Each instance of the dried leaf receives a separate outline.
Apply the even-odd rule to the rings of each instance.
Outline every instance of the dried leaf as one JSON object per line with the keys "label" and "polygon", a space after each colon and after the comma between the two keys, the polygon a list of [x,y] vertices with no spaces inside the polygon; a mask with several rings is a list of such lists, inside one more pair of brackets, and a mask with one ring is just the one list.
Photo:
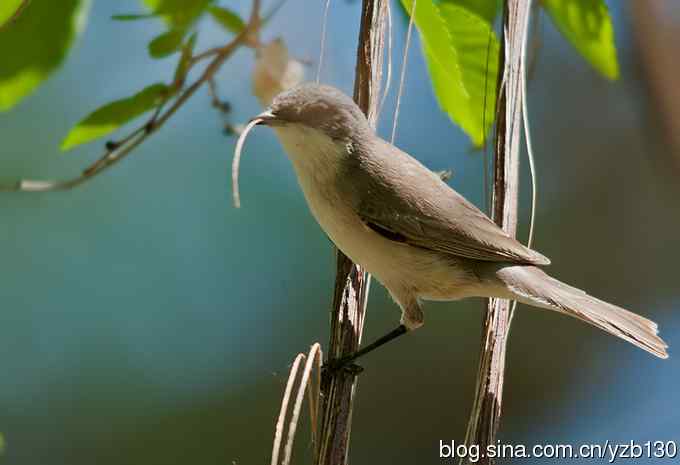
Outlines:
{"label": "dried leaf", "polygon": [[289,57],[288,51],[286,46],[282,39],[277,39],[264,45],[258,50],[254,73],[252,79],[253,93],[264,107],[268,106],[276,95],[300,83],[304,77],[304,69],[302,64],[298,61]]}

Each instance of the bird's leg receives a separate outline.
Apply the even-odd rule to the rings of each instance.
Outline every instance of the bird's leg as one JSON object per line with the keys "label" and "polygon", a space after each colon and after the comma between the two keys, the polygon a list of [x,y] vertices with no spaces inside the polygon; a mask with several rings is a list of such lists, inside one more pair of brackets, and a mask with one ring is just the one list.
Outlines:
{"label": "bird's leg", "polygon": [[327,361],[324,365],[325,369],[337,370],[348,366],[358,358],[380,347],[406,333],[409,330],[402,324],[390,332],[364,347],[353,353],[339,359]]}
{"label": "bird's leg", "polygon": [[398,327],[371,343],[351,354],[335,360],[328,360],[323,367],[324,370],[335,370],[345,368],[361,371],[361,367],[352,363],[357,359],[395,339],[411,330],[422,326],[424,320],[424,316],[417,299],[411,296],[405,296],[400,300],[394,293],[393,296],[402,308],[402,314],[401,323]]}

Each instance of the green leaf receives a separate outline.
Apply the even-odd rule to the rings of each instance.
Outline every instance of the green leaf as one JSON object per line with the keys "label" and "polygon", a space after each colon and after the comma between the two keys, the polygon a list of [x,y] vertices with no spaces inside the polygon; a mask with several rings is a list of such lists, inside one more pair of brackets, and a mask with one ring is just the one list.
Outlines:
{"label": "green leaf", "polygon": [[235,34],[239,34],[245,27],[245,22],[234,12],[228,9],[217,6],[211,6],[207,9],[214,19],[227,30]]}
{"label": "green leaf", "polygon": [[482,18],[490,24],[493,24],[501,8],[502,4],[502,0],[441,0],[441,4],[449,3],[464,8]]}
{"label": "green leaf", "polygon": [[159,15],[151,13],[145,14],[126,14],[114,15],[110,18],[113,20],[120,21],[130,21],[143,20],[155,18]]}
{"label": "green leaf", "polygon": [[[415,14],[415,22],[420,32],[424,56],[438,102],[443,111],[466,132],[476,146],[482,145],[493,122],[495,111],[495,95],[499,45],[492,27],[488,21],[453,2],[444,2],[437,4],[426,0],[417,2]],[[411,12],[412,0],[401,0],[407,12]]]}
{"label": "green leaf", "polygon": [[204,12],[212,0],[143,0],[143,3],[153,12],[163,17],[170,28],[175,29],[188,27],[192,23]]}
{"label": "green leaf", "polygon": [[184,36],[186,31],[177,29],[175,30],[170,30],[163,33],[158,36],[151,41],[148,46],[149,54],[154,58],[162,58],[171,54],[179,50],[182,44]]}
{"label": "green leaf", "polygon": [[[18,18],[0,31],[0,111],[7,111],[32,92],[53,72],[62,64],[75,38],[83,30],[90,0],[59,0],[58,14],[50,0],[32,0]],[[0,0],[4,4],[5,0]]]}
{"label": "green leaf", "polygon": [[76,146],[104,136],[114,131],[126,123],[159,105],[167,95],[168,88],[165,84],[157,83],[147,87],[135,95],[106,104],[93,112],[73,127],[61,144],[61,150],[66,151]]}
{"label": "green leaf", "polygon": [[604,0],[543,0],[542,4],[558,29],[589,63],[606,78],[613,80],[618,78],[619,72],[612,21]]}
{"label": "green leaf", "polygon": [[186,42],[182,45],[180,58],[174,74],[173,83],[177,86],[181,86],[189,69],[193,55],[197,35],[194,31],[190,36]]}
{"label": "green leaf", "polygon": [[29,0],[3,0],[0,4],[0,29],[12,20],[17,19],[23,8],[27,6]]}

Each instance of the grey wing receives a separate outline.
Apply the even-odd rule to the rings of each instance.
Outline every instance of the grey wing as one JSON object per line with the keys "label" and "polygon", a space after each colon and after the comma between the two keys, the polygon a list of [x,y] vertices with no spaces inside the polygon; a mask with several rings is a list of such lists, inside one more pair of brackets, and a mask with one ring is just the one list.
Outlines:
{"label": "grey wing", "polygon": [[364,192],[355,192],[355,207],[359,216],[366,225],[388,239],[460,257],[485,261],[500,261],[521,264],[548,265],[551,261],[543,255],[524,246],[506,233],[476,207],[447,185],[435,174],[411,157],[390,144],[381,141],[383,145],[378,152],[387,156],[364,159],[353,173],[357,182],[351,184]]}

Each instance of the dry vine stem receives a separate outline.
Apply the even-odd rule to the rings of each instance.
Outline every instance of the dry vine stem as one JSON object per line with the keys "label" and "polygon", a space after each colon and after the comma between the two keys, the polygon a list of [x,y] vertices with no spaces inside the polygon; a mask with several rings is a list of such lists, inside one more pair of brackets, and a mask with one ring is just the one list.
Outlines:
{"label": "dry vine stem", "polygon": [[[257,41],[257,36],[262,22],[260,13],[261,7],[261,0],[253,0],[251,15],[244,29],[226,45],[208,50],[196,55],[191,59],[190,68],[206,59],[212,59],[197,79],[177,96],[171,106],[163,112],[163,106],[170,101],[170,95],[157,109],[145,123],[128,135],[116,142],[108,143],[105,153],[97,160],[85,169],[80,176],[63,181],[22,180],[12,185],[0,185],[0,192],[39,192],[69,190],[78,186],[92,179],[127,156],[133,150],[164,125],[170,117],[174,115],[203,84],[210,82],[226,60],[241,46],[253,46]],[[182,82],[173,82],[171,87],[175,91],[180,91],[182,87]]]}
{"label": "dry vine stem", "polygon": [[[287,417],[289,403],[293,387],[298,379],[297,375],[301,362],[306,359],[305,367],[300,377],[294,406],[291,415],[287,436],[282,465],[289,465],[291,460],[294,441],[303,399],[306,390],[309,400],[309,406],[312,436],[312,443],[315,447],[317,443],[318,417],[318,401],[320,397],[321,367],[323,357],[320,344],[314,343],[311,347],[306,357],[303,353],[298,354],[293,363],[286,386],[276,427],[272,453],[271,465],[278,465],[285,421]],[[317,375],[313,383],[311,376],[315,366]]]}
{"label": "dry vine stem", "polygon": [[[530,0],[506,0],[503,13],[503,37],[498,69],[503,71],[499,77],[497,108],[498,116],[495,143],[495,154],[492,217],[505,231],[514,236],[516,232],[519,171],[519,146],[522,112],[522,77],[524,73],[522,55],[529,22]],[[467,445],[478,445],[482,451],[490,444],[495,444],[501,412],[506,349],[509,326],[510,302],[502,299],[489,299],[484,320],[480,360],[475,398],[466,436]],[[492,464],[492,459],[485,457],[479,461],[483,464]],[[461,464],[469,462],[462,458]]]}
{"label": "dry vine stem", "polygon": [[[310,391],[310,412],[312,419],[312,432],[315,449],[315,464],[320,465],[343,465],[347,463],[353,403],[357,380],[357,373],[350,370],[329,371],[320,386],[320,393],[316,396]],[[360,343],[363,329],[367,298],[371,277],[339,251],[337,251],[337,270],[331,319],[331,329],[328,359],[339,359],[356,351]],[[354,89],[354,99],[366,115],[370,125],[375,128],[379,111],[385,31],[389,9],[388,0],[363,0]],[[278,465],[285,413],[299,365],[304,356],[300,354],[296,359],[291,370],[276,428],[271,465]],[[303,376],[298,389],[298,395],[288,436],[288,442],[282,465],[289,463],[302,394],[308,379],[308,374]],[[238,161],[243,143],[248,132],[258,121],[253,119],[242,134],[236,147],[233,169],[234,201],[238,206]],[[321,412],[318,416],[317,400],[321,400]],[[318,437],[316,421],[319,417],[321,421]],[[308,366],[313,356],[311,350],[307,362]],[[320,355],[320,348],[315,354]]]}
{"label": "dry vine stem", "polygon": [[[336,278],[331,321],[331,330],[328,354],[329,359],[340,358],[356,351],[359,346],[363,330],[366,301],[371,278],[361,268],[353,263],[338,250],[337,257]],[[385,31],[387,20],[388,0],[363,0],[358,45],[356,71],[354,89],[354,98],[358,105],[367,116],[369,122],[374,128],[377,121],[380,98]],[[357,374],[348,370],[339,370],[329,373],[322,383],[321,421],[316,461],[316,465],[343,465],[347,463],[351,426],[352,411],[357,379]]]}

